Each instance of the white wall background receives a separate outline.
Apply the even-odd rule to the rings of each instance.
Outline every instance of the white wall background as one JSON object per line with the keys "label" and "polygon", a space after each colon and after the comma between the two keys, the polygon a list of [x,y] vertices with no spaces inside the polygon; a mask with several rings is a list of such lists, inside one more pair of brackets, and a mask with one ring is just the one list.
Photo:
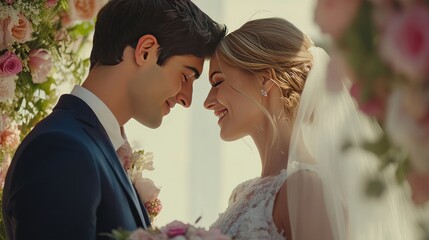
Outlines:
{"label": "white wall background", "polygon": [[[190,109],[185,109],[179,106],[173,109],[171,113],[165,117],[160,128],[153,130],[145,127],[132,120],[125,126],[129,140],[134,148],[141,148],[154,153],[154,161],[155,171],[146,173],[162,189],[159,197],[163,203],[164,208],[154,224],[160,226],[174,220],[181,220],[192,224],[200,215],[202,218],[198,226],[208,227],[226,207],[230,193],[236,185],[250,178],[257,177],[260,173],[260,162],[258,153],[251,139],[245,139],[234,142],[224,142],[220,140],[217,120],[212,112],[203,109],[203,102],[209,90],[209,85],[207,76],[208,66],[207,61],[202,76],[195,82],[193,103]],[[198,6],[216,21],[226,24],[230,32],[252,19],[274,16],[284,17],[293,23],[316,41],[321,37],[319,30],[313,22],[313,11],[315,4],[315,0],[193,0]]]}

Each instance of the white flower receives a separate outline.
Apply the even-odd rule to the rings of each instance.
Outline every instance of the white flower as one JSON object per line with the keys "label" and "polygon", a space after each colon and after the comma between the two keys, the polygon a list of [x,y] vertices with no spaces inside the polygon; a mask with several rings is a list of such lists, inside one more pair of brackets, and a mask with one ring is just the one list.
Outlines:
{"label": "white flower", "polygon": [[153,163],[153,159],[154,157],[152,152],[136,151],[132,153],[130,167],[128,170],[128,174],[131,179],[135,179],[134,178],[137,174],[141,174],[142,171],[146,170],[150,171],[154,170]]}
{"label": "white flower", "polygon": [[17,77],[16,74],[15,76],[5,77],[0,77],[0,102],[5,102],[3,101],[11,100],[15,97],[15,93],[16,85],[15,81]]}

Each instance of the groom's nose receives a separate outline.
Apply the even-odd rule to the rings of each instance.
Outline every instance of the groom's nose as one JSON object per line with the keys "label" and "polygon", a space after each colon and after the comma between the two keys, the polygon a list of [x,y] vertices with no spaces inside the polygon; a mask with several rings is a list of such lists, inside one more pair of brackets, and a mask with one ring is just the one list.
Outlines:
{"label": "groom's nose", "polygon": [[192,102],[192,96],[193,90],[192,83],[189,83],[186,82],[182,83],[182,86],[180,90],[176,95],[174,98],[175,98],[175,102],[181,105],[186,108],[190,107]]}

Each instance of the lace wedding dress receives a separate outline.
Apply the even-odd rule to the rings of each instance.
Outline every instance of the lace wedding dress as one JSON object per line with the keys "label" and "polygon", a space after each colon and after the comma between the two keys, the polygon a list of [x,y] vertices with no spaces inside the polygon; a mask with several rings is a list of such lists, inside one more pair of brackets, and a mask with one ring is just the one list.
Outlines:
{"label": "lace wedding dress", "polygon": [[273,207],[276,196],[281,187],[285,182],[288,175],[286,169],[282,169],[279,175],[260,178],[260,177],[249,180],[237,186],[233,191],[230,198],[228,207],[224,213],[222,213],[217,221],[211,225],[211,228],[219,228],[221,232],[230,236],[235,239],[285,239],[283,232],[279,232],[273,220]]}

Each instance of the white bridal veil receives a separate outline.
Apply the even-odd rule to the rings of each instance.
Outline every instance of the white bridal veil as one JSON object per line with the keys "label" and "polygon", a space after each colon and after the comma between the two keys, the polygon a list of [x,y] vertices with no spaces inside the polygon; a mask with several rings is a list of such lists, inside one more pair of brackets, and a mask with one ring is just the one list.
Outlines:
{"label": "white bridal veil", "polygon": [[289,176],[287,184],[288,192],[288,206],[293,236],[293,240],[323,240],[327,239],[344,240],[407,240],[416,239],[415,232],[416,223],[413,218],[413,212],[404,188],[393,183],[382,197],[378,199],[371,199],[364,194],[365,180],[377,171],[377,159],[373,155],[358,148],[343,150],[344,143],[348,141],[356,144],[365,140],[377,138],[381,130],[372,122],[358,111],[348,91],[349,87],[345,80],[340,91],[329,91],[326,87],[326,74],[329,57],[323,49],[311,46],[310,51],[313,56],[313,66],[307,78],[294,125],[292,134],[288,160],[288,168]]}

